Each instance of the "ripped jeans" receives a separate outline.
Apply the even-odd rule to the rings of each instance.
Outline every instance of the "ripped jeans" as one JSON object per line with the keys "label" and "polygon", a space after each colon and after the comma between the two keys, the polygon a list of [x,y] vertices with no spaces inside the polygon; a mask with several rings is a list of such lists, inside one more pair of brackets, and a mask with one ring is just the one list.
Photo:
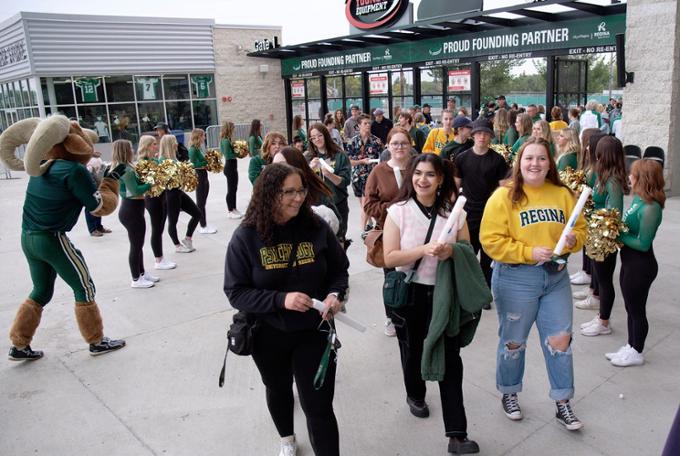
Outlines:
{"label": "ripped jeans", "polygon": [[492,289],[499,319],[499,345],[497,351],[497,362],[496,377],[497,389],[504,394],[521,393],[525,364],[526,341],[531,328],[536,323],[550,383],[550,397],[556,401],[571,399],[574,393],[573,359],[571,345],[572,323],[573,315],[570,283],[567,268],[557,272],[547,272],[543,267],[523,264],[514,265],[495,262],[492,279]]}

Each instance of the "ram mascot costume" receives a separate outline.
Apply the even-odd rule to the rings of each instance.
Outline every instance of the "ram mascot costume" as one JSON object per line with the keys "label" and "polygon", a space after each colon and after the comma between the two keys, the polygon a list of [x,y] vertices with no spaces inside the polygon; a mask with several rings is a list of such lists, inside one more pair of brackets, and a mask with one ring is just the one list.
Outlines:
{"label": "ram mascot costume", "polygon": [[[48,304],[53,296],[55,280],[58,274],[72,289],[75,296],[75,315],[81,335],[89,345],[90,355],[98,355],[125,347],[125,341],[104,337],[102,319],[95,298],[95,287],[82,254],[71,242],[66,234],[76,224],[82,208],[98,216],[112,214],[118,203],[118,179],[120,170],[108,170],[98,189],[85,165],[94,154],[94,146],[97,136],[93,131],[82,129],[77,123],[61,115],[55,115],[46,119],[30,118],[14,123],[0,135],[0,158],[10,170],[25,170],[30,177],[23,208],[21,245],[29,266],[33,288],[28,298],[20,305],[9,333],[12,346],[8,357],[14,361],[35,360],[43,357],[43,351],[31,350],[30,343],[39,325],[44,306]],[[15,156],[15,148],[27,144],[23,161]]]}

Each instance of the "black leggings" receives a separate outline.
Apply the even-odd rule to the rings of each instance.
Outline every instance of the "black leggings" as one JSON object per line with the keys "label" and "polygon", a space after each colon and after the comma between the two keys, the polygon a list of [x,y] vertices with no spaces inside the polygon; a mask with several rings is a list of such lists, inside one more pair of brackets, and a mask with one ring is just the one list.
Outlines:
{"label": "black leggings", "polygon": [[162,239],[167,215],[166,206],[166,198],[164,194],[155,197],[145,196],[145,206],[149,214],[151,223],[151,233],[150,242],[153,253],[156,258],[163,258],[163,243]]}
{"label": "black leggings", "polygon": [[628,343],[639,352],[643,351],[649,327],[646,315],[646,304],[650,288],[658,273],[658,265],[652,247],[648,252],[643,252],[624,246],[621,250],[621,260],[620,285],[627,313]]}
{"label": "black leggings", "polygon": [[227,181],[227,187],[226,202],[228,211],[232,211],[236,209],[236,197],[238,185],[238,172],[237,159],[226,159],[223,171]]}
{"label": "black leggings", "polygon": [[470,237],[470,242],[476,255],[480,253],[480,265],[487,284],[490,288],[491,286],[492,269],[491,266],[492,260],[483,250],[479,239],[481,218],[479,222],[467,220]]}
{"label": "black leggings", "polygon": [[345,240],[348,224],[349,209],[348,202],[348,198],[343,198],[345,199],[335,202],[336,207],[341,218],[339,221],[339,229],[337,234],[337,238],[342,241]]}
{"label": "black leggings", "polygon": [[121,224],[127,229],[130,246],[128,258],[132,279],[137,280],[140,276],[144,274],[143,255],[143,247],[145,236],[146,225],[144,216],[145,204],[144,199],[127,199],[123,198],[118,214]]}
{"label": "black leggings", "polygon": [[266,389],[266,398],[268,409],[280,436],[284,437],[294,435],[294,401],[292,383],[294,377],[299,394],[300,404],[305,415],[312,448],[316,456],[339,456],[339,440],[338,427],[332,404],[334,395],[336,365],[331,356],[324,384],[321,389],[315,390],[313,385],[316,372],[327,342],[326,333],[315,330],[284,332],[263,323],[255,336],[252,356],[260,373]]}
{"label": "black leggings", "polygon": [[609,320],[613,306],[615,297],[615,291],[613,281],[613,277],[616,265],[618,251],[610,254],[601,262],[597,261],[593,261],[593,275],[596,286],[595,290],[599,296],[600,302],[599,318],[603,320]]}
{"label": "black leggings", "polygon": [[[432,312],[433,286],[413,284],[412,295],[411,299],[414,304],[400,309],[392,310],[392,320],[395,326],[400,350],[402,367],[407,396],[416,400],[424,400],[426,392],[426,384],[421,375],[421,361],[423,353],[423,343],[428,331]],[[462,382],[463,378],[463,364],[460,355],[460,337],[445,337],[445,371],[444,380],[439,382],[440,394],[446,437],[467,438],[467,424],[463,398]]]}
{"label": "black leggings", "polygon": [[181,245],[177,233],[177,226],[180,210],[191,216],[190,220],[187,227],[186,236],[191,238],[200,220],[201,212],[192,199],[180,189],[172,189],[165,191],[167,202],[168,233],[175,246]]}
{"label": "black leggings", "polygon": [[209,192],[209,181],[207,171],[206,169],[197,169],[196,172],[198,180],[196,191],[196,204],[201,213],[199,221],[201,227],[205,227],[207,225],[206,218],[206,205]]}

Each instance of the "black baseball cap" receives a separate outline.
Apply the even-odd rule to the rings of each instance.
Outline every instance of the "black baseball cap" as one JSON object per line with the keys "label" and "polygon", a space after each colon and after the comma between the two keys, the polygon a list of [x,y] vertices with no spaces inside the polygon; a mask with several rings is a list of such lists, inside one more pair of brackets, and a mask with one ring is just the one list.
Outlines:
{"label": "black baseball cap", "polygon": [[504,95],[500,95],[496,97],[496,100],[506,100],[506,97]]}
{"label": "black baseball cap", "polygon": [[471,128],[472,122],[470,118],[460,115],[462,116],[458,116],[454,119],[453,128],[457,129],[459,128],[466,127]]}
{"label": "black baseball cap", "polygon": [[169,130],[169,127],[167,123],[163,122],[158,122],[154,128],[154,130],[161,129],[166,132],[170,131]]}

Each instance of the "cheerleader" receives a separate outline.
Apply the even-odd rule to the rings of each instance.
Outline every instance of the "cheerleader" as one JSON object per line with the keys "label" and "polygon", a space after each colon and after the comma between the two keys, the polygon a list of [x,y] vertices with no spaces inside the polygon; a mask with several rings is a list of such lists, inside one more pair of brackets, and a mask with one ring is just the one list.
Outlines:
{"label": "cheerleader", "polygon": [[199,233],[204,234],[213,234],[217,232],[216,228],[207,225],[206,218],[206,205],[210,187],[207,170],[207,161],[203,152],[202,148],[205,142],[205,133],[203,129],[197,128],[192,131],[191,135],[189,153],[189,159],[196,171],[198,183],[196,190],[196,204],[200,210],[201,216],[199,220],[200,226]]}
{"label": "cheerleader", "polygon": [[238,173],[237,156],[234,151],[231,139],[235,127],[233,122],[226,121],[221,129],[220,136],[220,151],[224,157],[225,161],[224,170],[224,174],[227,181],[227,188],[226,201],[228,212],[227,217],[231,219],[239,219],[243,216],[236,208],[236,196],[238,185]]}

